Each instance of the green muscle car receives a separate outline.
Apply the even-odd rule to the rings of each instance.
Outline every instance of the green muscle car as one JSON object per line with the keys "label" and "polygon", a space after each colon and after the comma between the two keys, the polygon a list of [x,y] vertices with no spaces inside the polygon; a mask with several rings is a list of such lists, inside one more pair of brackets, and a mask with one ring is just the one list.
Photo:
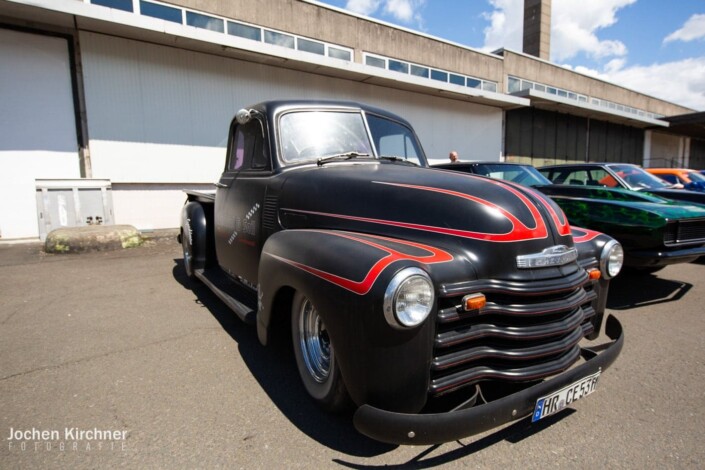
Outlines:
{"label": "green muscle car", "polygon": [[672,201],[644,193],[601,186],[554,184],[532,166],[512,163],[488,162],[471,162],[438,165],[434,168],[465,172],[513,182],[533,188],[551,197],[565,212],[571,224],[605,233],[618,240],[623,246],[625,253],[625,265],[646,272],[654,272],[667,265],[692,261],[705,254],[705,207],[698,204]]}

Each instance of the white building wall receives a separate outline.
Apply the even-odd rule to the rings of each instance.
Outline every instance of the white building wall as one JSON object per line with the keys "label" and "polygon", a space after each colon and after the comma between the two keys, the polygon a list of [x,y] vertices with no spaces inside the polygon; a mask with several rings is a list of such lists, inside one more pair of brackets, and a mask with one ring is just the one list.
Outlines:
{"label": "white building wall", "polygon": [[66,39],[0,29],[0,238],[15,238],[38,237],[38,229],[35,179],[48,178],[79,178],[80,176],[68,47]]}
{"label": "white building wall", "polygon": [[[462,158],[498,160],[501,152],[502,109],[495,108],[317,75],[82,31],[80,36],[93,177],[110,179],[114,183],[211,183],[217,180],[223,168],[228,126],[238,108],[269,99],[338,99],[359,101],[390,110],[408,119],[415,128],[429,157],[446,160],[450,149],[457,149]],[[158,219],[155,214],[130,215],[129,197],[122,198],[114,191],[116,223],[124,223],[128,220]],[[168,199],[183,203],[183,197],[170,190],[160,196]],[[132,211],[148,211],[144,204],[135,204]]]}
{"label": "white building wall", "polygon": [[684,164],[684,137],[661,133],[654,131],[651,135],[651,142],[648,167],[682,167]]}

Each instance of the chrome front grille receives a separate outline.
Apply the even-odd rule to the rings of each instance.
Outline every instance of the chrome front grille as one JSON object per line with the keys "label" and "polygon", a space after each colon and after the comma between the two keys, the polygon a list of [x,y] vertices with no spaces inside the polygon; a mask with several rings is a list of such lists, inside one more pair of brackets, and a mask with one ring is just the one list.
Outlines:
{"label": "chrome front grille", "polygon": [[[530,381],[556,374],[570,367],[580,356],[579,341],[594,329],[591,319],[596,314],[591,304],[596,296],[584,270],[579,270],[561,281],[554,280],[525,283],[499,281],[440,299],[431,369],[430,394],[442,395],[485,380]],[[481,291],[487,298],[487,305],[479,311],[466,312],[461,309],[462,296]]]}

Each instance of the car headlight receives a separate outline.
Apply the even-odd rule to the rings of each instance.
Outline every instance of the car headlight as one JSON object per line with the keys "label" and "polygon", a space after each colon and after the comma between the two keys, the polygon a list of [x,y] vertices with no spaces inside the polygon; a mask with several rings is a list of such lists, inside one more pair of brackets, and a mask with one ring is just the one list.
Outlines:
{"label": "car headlight", "polygon": [[616,276],[621,271],[624,261],[624,252],[620,243],[615,240],[610,240],[603,248],[600,259],[600,268],[603,278],[610,279]]}
{"label": "car headlight", "polygon": [[433,308],[434,300],[434,290],[432,281],[426,272],[418,268],[410,267],[401,270],[393,277],[385,292],[383,306],[385,317],[392,327],[413,327],[422,323],[428,316]]}

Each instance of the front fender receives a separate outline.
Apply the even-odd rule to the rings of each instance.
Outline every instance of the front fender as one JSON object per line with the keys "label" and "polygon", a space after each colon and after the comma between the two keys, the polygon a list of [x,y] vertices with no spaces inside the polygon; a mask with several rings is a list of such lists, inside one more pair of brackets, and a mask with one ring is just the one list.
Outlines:
{"label": "front fender", "polygon": [[351,397],[358,405],[367,404],[401,412],[417,412],[426,403],[434,329],[434,312],[418,327],[401,329],[390,325],[384,316],[382,306],[384,293],[392,277],[401,269],[412,266],[426,270],[434,279],[434,271],[446,265],[458,265],[454,256],[445,250],[418,243],[365,234],[327,230],[285,230],[271,236],[263,248],[259,271],[261,297],[258,313],[258,334],[262,343],[268,342],[270,326],[277,314],[291,315],[289,311],[275,311],[278,293],[285,289],[293,289],[301,292],[311,300],[325,323],[336,352],[339,367]]}

